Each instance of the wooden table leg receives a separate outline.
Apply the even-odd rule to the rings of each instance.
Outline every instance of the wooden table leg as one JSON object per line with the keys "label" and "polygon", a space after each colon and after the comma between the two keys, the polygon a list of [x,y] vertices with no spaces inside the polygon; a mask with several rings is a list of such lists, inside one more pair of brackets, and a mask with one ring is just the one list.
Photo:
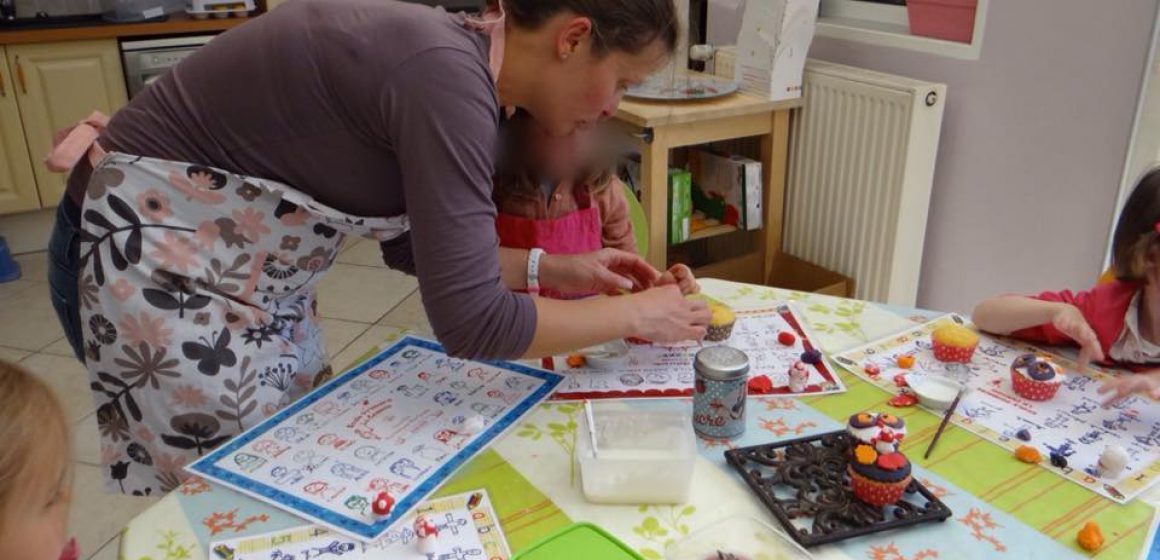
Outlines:
{"label": "wooden table leg", "polygon": [[763,277],[766,284],[770,281],[774,261],[781,250],[787,176],[788,171],[789,131],[790,111],[785,110],[772,113],[773,124],[771,134],[761,136],[761,157],[763,168],[765,188],[763,205],[764,209],[763,239],[761,243],[764,254],[764,262]]}
{"label": "wooden table leg", "polygon": [[668,226],[668,184],[669,150],[662,130],[656,129],[653,134],[652,142],[642,143],[642,161],[641,170],[643,206],[649,227],[649,235],[647,261],[660,271],[667,270]]}

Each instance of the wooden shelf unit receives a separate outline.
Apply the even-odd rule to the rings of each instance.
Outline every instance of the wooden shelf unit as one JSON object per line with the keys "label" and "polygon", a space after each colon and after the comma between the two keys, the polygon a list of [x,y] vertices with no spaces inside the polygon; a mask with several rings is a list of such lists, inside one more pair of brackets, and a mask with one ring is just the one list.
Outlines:
{"label": "wooden shelf unit", "polygon": [[697,269],[700,275],[744,282],[763,284],[767,281],[775,258],[780,251],[786,179],[790,111],[802,105],[801,99],[773,102],[741,93],[724,98],[676,103],[625,100],[620,104],[616,119],[617,124],[635,138],[641,153],[641,182],[642,203],[649,226],[649,248],[647,258],[652,265],[663,270],[669,266],[667,225],[668,199],[668,173],[672,149],[750,137],[760,138],[760,160],[763,165],[763,229],[749,232],[727,231],[714,228],[691,236],[690,241],[701,240],[711,243],[728,235],[747,235],[754,248],[744,255],[731,257]]}

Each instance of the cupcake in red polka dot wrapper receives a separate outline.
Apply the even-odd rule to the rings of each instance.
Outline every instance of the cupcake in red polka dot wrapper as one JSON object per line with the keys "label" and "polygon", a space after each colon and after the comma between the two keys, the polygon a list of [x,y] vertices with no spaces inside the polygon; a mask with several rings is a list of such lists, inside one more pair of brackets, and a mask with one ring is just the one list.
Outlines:
{"label": "cupcake in red polka dot wrapper", "polygon": [[1026,399],[1036,401],[1046,401],[1053,398],[1062,384],[1064,376],[1058,367],[1048,360],[1029,352],[1013,360],[1010,370],[1013,389],[1017,395]]}
{"label": "cupcake in red polka dot wrapper", "polygon": [[901,418],[890,414],[865,412],[850,416],[846,428],[855,441],[847,470],[855,497],[868,504],[880,507],[893,504],[901,500],[905,491],[912,481],[912,467],[905,455],[898,449],[906,433],[905,421]]}
{"label": "cupcake in red polka dot wrapper", "polygon": [[935,329],[931,336],[934,355],[937,360],[950,363],[969,363],[979,343],[979,335],[967,327],[955,324],[946,324]]}

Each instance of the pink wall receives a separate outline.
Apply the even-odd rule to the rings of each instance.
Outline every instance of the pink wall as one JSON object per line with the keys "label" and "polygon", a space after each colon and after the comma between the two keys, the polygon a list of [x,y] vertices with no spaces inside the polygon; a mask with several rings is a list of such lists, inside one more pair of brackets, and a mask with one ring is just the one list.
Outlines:
{"label": "pink wall", "polygon": [[948,96],[930,210],[918,305],[933,309],[969,311],[976,301],[995,293],[1088,287],[1098,276],[1125,158],[1158,0],[991,0],[980,60],[970,61],[819,37],[809,54],[820,59],[948,84]]}

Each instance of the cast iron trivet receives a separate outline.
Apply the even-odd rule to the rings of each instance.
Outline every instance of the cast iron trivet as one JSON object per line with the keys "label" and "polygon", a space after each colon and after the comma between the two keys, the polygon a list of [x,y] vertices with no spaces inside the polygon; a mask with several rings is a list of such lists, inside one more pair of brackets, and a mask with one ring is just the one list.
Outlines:
{"label": "cast iron trivet", "polygon": [[743,477],[792,538],[805,547],[827,544],[858,536],[934,521],[944,521],[952,515],[952,511],[917,480],[912,481],[903,499],[894,505],[881,508],[868,505],[854,498],[846,472],[852,437],[844,430],[770,444],[727,450],[726,459]]}

